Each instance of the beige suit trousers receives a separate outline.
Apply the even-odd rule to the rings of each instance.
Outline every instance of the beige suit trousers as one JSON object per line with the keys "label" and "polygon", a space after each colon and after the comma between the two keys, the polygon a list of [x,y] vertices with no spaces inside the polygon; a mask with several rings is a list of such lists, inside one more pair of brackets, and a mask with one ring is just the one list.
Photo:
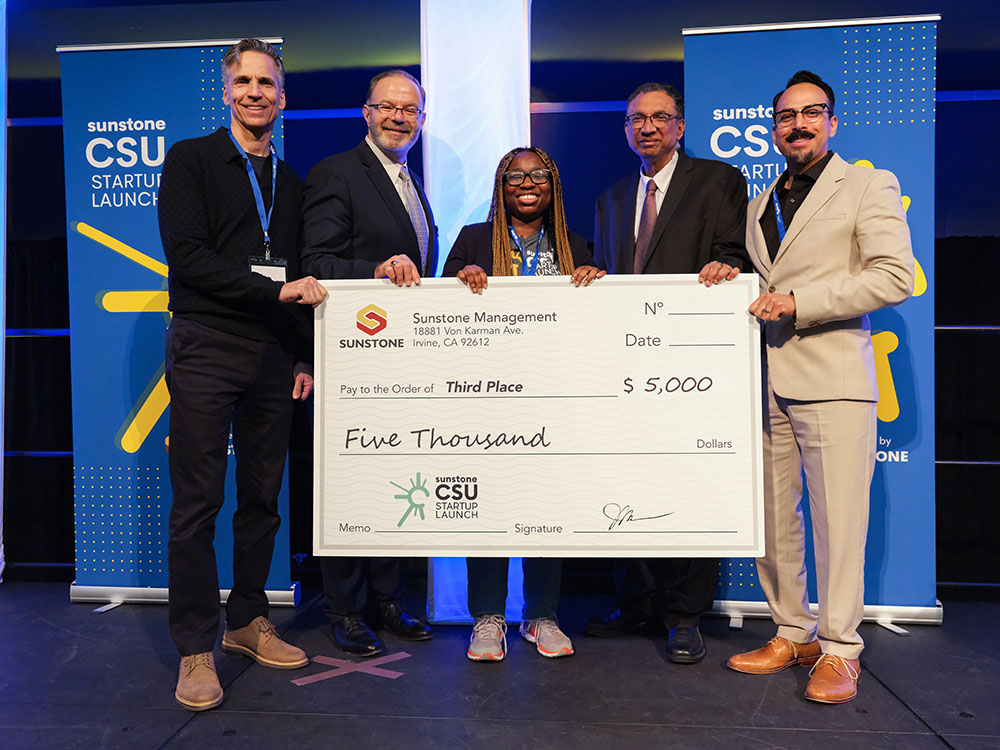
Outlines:
{"label": "beige suit trousers", "polygon": [[[873,473],[877,438],[875,402],[844,400],[818,401],[793,401],[776,396],[767,377],[763,445],[766,556],[757,560],[758,576],[780,636],[801,644],[819,637],[824,652],[850,659],[858,659],[864,644],[857,630],[863,616],[864,560],[869,508],[869,491]],[[805,528],[801,505],[803,469],[809,497],[817,579],[818,617],[810,612],[806,583]]]}

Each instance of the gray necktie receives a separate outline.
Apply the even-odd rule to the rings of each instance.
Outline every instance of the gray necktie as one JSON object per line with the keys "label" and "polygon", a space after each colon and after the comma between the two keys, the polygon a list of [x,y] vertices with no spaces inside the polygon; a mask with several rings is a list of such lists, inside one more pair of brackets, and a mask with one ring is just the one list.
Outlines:
{"label": "gray necktie", "polygon": [[649,245],[657,217],[656,196],[657,185],[651,178],[646,184],[646,193],[641,214],[638,235],[636,241],[633,273],[641,274],[646,264],[649,253]]}
{"label": "gray necktie", "polygon": [[405,206],[416,234],[421,260],[420,275],[425,275],[427,262],[429,233],[426,218],[423,207],[406,167],[402,164],[399,175],[402,186]]}

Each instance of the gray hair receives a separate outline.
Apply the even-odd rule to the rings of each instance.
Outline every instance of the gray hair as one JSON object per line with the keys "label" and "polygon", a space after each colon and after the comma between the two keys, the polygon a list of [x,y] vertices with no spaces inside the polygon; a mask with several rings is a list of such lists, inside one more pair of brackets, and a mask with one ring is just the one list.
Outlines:
{"label": "gray hair", "polygon": [[223,57],[221,65],[223,82],[227,82],[233,68],[238,64],[241,54],[245,52],[255,52],[267,55],[273,59],[278,72],[278,78],[277,85],[278,89],[283,89],[284,77],[284,67],[278,49],[269,43],[257,38],[247,38],[241,40],[228,49]]}
{"label": "gray hair", "polygon": [[366,104],[370,102],[374,90],[379,82],[387,77],[400,76],[406,78],[417,88],[421,98],[421,106],[426,106],[426,93],[420,82],[412,75],[404,70],[400,69],[390,69],[377,74],[370,81],[367,94],[365,100]]}

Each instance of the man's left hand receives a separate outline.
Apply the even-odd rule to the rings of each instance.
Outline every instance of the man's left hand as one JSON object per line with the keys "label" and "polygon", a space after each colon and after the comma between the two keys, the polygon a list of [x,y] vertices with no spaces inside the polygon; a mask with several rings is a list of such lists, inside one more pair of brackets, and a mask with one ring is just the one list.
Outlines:
{"label": "man's left hand", "polygon": [[292,394],[293,400],[305,400],[312,392],[314,388],[314,383],[311,366],[305,363],[297,363],[294,370],[295,378]]}
{"label": "man's left hand", "polygon": [[789,294],[771,293],[766,293],[759,296],[751,305],[748,311],[753,315],[761,320],[768,321],[775,321],[784,316],[794,316],[796,312],[796,305],[794,296]]}
{"label": "man's left hand", "polygon": [[739,269],[719,261],[711,261],[704,266],[699,274],[698,281],[708,287],[721,283],[721,282],[735,279],[740,273]]}

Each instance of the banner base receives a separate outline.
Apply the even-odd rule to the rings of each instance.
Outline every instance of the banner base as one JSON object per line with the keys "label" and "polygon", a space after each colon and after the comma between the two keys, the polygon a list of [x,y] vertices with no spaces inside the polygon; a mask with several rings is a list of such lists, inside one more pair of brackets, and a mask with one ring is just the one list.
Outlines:
{"label": "banner base", "polygon": [[[72,583],[70,587],[70,601],[75,603],[158,604],[166,604],[168,600],[168,588],[100,586],[82,586]],[[300,582],[293,582],[288,590],[266,590],[269,605],[280,607],[295,607],[299,605],[301,597]],[[220,593],[220,600],[223,605],[227,602],[230,589],[222,589]]]}
{"label": "banner base", "polygon": [[[880,624],[892,623],[939,625],[943,623],[943,607],[938,599],[934,607],[880,605],[864,605],[863,622],[872,622]],[[741,628],[743,618],[770,618],[771,614],[766,602],[730,600],[717,600],[709,614],[731,618],[733,628]],[[818,604],[810,603],[810,609],[813,614],[818,614]]]}

